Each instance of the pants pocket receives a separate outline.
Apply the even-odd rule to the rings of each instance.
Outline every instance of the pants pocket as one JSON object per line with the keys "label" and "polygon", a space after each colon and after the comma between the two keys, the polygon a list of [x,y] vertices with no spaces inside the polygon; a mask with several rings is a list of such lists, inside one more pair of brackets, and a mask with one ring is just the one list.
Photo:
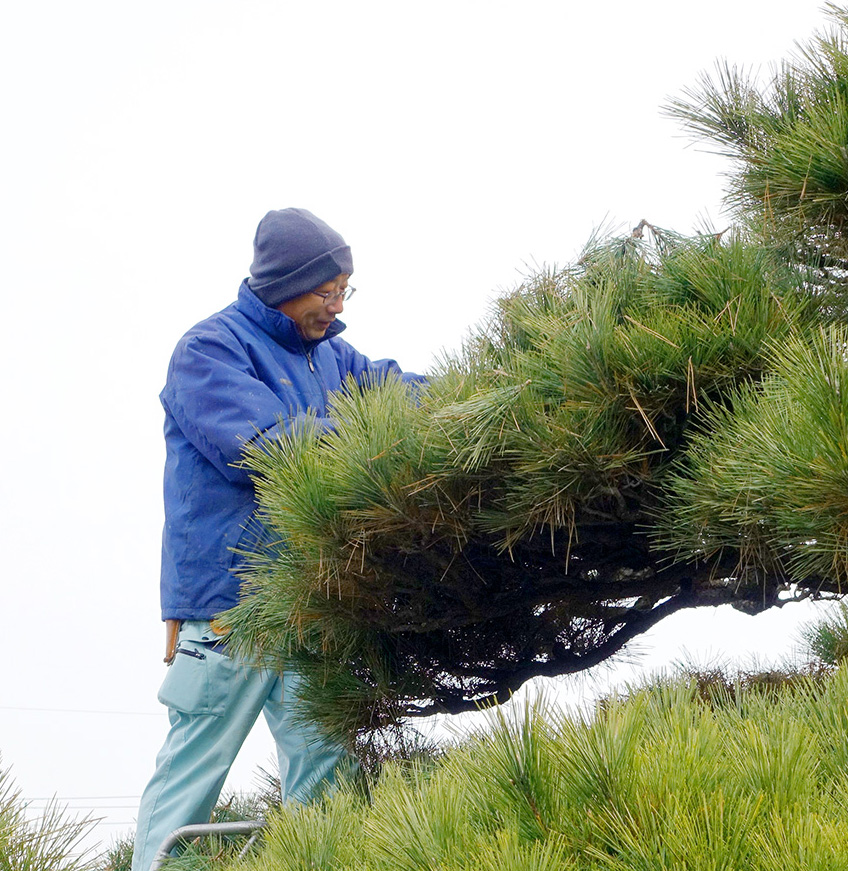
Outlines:
{"label": "pants pocket", "polygon": [[169,668],[158,694],[159,701],[168,707],[187,714],[206,714],[221,717],[226,711],[232,679],[236,676],[237,666],[229,657],[200,642],[181,637],[173,664]]}

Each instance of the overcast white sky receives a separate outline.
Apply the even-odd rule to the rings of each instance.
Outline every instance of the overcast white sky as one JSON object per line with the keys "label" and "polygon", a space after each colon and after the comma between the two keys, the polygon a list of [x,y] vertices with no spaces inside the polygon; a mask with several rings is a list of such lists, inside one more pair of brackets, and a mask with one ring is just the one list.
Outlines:
{"label": "overcast white sky", "polygon": [[[307,207],[340,231],[353,247],[359,293],[344,313],[351,342],[371,357],[395,356],[406,369],[425,371],[440,348],[454,348],[497,291],[510,287],[534,264],[569,262],[600,223],[632,228],[641,218],[687,233],[708,220],[721,229],[722,160],[692,148],[659,108],[723,56],[755,68],[779,59],[824,22],[818,0],[714,0],[710,3],[433,0],[427,3],[252,0],[149,0],[145,4],[95,0],[29,0],[4,11],[0,36],[2,87],[2,246],[4,398],[2,516],[4,567],[3,665],[0,680],[0,752],[27,798],[58,797],[107,814],[97,833],[106,841],[129,828],[167,725],[155,695],[163,673],[158,601],[162,416],[158,398],[171,348],[189,326],[231,301],[249,268],[254,227],[268,208]],[[751,618],[722,611],[680,615],[643,642],[643,669],[692,655],[775,656],[789,649],[800,608]],[[257,764],[267,765],[272,748],[263,723],[242,754],[229,786],[249,786]]]}

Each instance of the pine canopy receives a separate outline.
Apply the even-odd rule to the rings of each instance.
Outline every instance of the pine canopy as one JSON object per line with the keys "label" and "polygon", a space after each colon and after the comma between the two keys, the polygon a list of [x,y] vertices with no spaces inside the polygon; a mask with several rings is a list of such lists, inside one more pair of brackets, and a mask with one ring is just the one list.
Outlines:
{"label": "pine canopy", "polygon": [[[598,664],[667,615],[683,608],[729,603],[751,614],[807,596],[839,595],[848,573],[848,332],[842,324],[842,221],[832,207],[808,205],[813,182],[792,187],[780,173],[794,147],[819,148],[833,163],[848,146],[848,57],[839,29],[813,43],[799,61],[781,70],[762,99],[730,73],[671,107],[693,130],[735,150],[741,168],[731,189],[741,229],[687,238],[642,223],[628,238],[594,241],[573,267],[540,271],[503,298],[457,353],[438,362],[423,390],[395,381],[349,386],[333,400],[331,433],[309,421],[287,436],[250,445],[244,461],[254,474],[265,536],[249,559],[242,603],[225,617],[236,647],[273,665],[295,665],[306,679],[304,714],[345,740],[415,716],[472,709],[484,700],[501,701],[532,676],[570,673]],[[833,202],[848,196],[848,168],[829,177]],[[823,95],[845,91],[828,104],[833,138],[819,129]],[[794,230],[799,220],[810,222],[807,237]],[[848,19],[833,11],[838,28]]]}

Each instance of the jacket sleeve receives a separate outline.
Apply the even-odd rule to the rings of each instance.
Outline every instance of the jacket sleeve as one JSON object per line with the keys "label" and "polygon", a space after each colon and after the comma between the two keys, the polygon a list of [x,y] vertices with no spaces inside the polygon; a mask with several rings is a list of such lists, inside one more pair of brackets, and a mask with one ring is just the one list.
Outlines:
{"label": "jacket sleeve", "polygon": [[342,380],[350,373],[360,382],[367,377],[379,380],[389,374],[399,375],[403,382],[413,384],[418,383],[422,384],[426,383],[426,377],[412,372],[404,372],[394,359],[386,359],[372,361],[362,354],[341,338],[331,340],[335,345],[336,353]]}
{"label": "jacket sleeve", "polygon": [[[306,415],[294,394],[290,406],[257,377],[250,359],[240,344],[234,338],[231,343],[220,337],[190,336],[178,345],[171,360],[166,385],[161,395],[162,402],[185,436],[223,476],[232,481],[248,482],[247,472],[232,465],[238,463],[246,444],[261,435],[273,438],[283,427],[286,431],[299,420],[304,420]],[[319,425],[327,426],[329,421],[319,417]]]}

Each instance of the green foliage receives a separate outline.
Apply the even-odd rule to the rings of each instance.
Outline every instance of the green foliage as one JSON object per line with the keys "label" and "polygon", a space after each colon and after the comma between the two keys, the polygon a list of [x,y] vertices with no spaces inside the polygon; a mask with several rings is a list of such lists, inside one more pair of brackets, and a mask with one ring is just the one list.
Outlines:
{"label": "green foliage", "polygon": [[218,871],[289,871],[311,869],[363,871],[523,871],[670,871],[808,869],[848,870],[848,847],[843,836],[846,820],[844,752],[848,734],[842,721],[848,708],[848,676],[843,671],[811,677],[788,675],[781,688],[764,694],[759,681],[716,675],[718,690],[709,700],[689,675],[632,688],[625,697],[604,700],[591,717],[572,718],[543,702],[493,711],[487,728],[431,762],[385,766],[367,801],[347,788],[307,808],[291,806],[272,815],[260,854],[240,863],[222,862]]}
{"label": "green foliage", "polygon": [[[534,277],[512,296],[500,301],[499,308],[474,345],[477,366],[485,366],[489,374],[458,385],[452,402],[435,410],[437,432],[430,437],[443,439],[448,467],[438,474],[440,482],[449,481],[459,472],[485,476],[486,495],[496,479],[502,482],[481,512],[480,524],[506,547],[544,527],[562,528],[576,522],[577,507],[627,490],[646,477],[647,464],[663,463],[679,442],[686,419],[701,400],[761,371],[764,341],[785,337],[809,316],[809,304],[795,276],[782,269],[768,252],[734,236],[724,243],[713,237],[665,240],[663,250],[654,251],[633,239],[613,242],[584,256],[582,267]],[[462,361],[453,361],[454,377]]]}
{"label": "green foliage", "polygon": [[[718,534],[684,522],[669,529],[667,506],[683,499],[686,486],[703,499],[714,482],[708,455],[702,474],[689,456],[694,433],[726,432],[743,395],[756,399],[778,376],[777,348],[805,348],[815,341],[819,312],[801,276],[767,249],[737,235],[685,239],[654,229],[654,244],[634,238],[596,243],[572,269],[542,272],[503,299],[457,355],[444,358],[425,389],[411,389],[399,380],[360,385],[352,381],[332,402],[333,430],[323,433],[310,420],[292,433],[250,445],[244,461],[255,475],[261,518],[272,540],[250,557],[242,603],[223,619],[233,627],[233,647],[277,667],[294,666],[305,675],[304,714],[344,741],[371,733],[411,714],[472,708],[482,697],[503,698],[530,676],[578,670],[602,660],[672,609],[717,600],[713,576],[725,577],[754,550],[753,575],[737,577],[723,598],[754,610],[775,602],[785,570],[760,544],[760,526],[728,521],[732,552]],[[823,572],[810,547],[804,551],[808,574]],[[719,444],[733,462],[735,434]],[[838,362],[830,349],[809,365]],[[821,553],[831,554],[832,540],[822,540]],[[738,492],[715,497],[736,503]]]}
{"label": "green foliage", "polygon": [[829,616],[809,623],[802,627],[801,632],[802,639],[809,653],[816,659],[828,665],[840,665],[848,655],[848,606],[843,602],[839,602],[835,610],[831,612]]}
{"label": "green foliage", "polygon": [[[264,818],[271,810],[279,808],[281,800],[279,778],[260,769],[257,792],[249,794],[236,793],[224,796],[218,801],[210,817],[211,823],[223,823]],[[213,835],[196,839],[184,845],[180,855],[168,859],[163,867],[169,871],[212,871],[219,868],[221,862],[233,860],[245,850],[246,840],[242,835]],[[135,832],[116,841],[105,854],[98,859],[91,871],[130,871],[132,864]]]}
{"label": "green foliage", "polygon": [[731,404],[710,406],[688,450],[667,483],[654,534],[665,548],[677,547],[683,558],[705,558],[724,548],[739,552],[738,576],[776,570],[797,583],[816,575],[842,584],[848,570],[848,365],[845,329],[836,327],[772,346],[770,374],[760,385],[746,384],[734,394]]}
{"label": "green foliage", "polygon": [[359,823],[361,815],[361,800],[349,791],[336,796],[335,802],[330,806],[324,801],[308,807],[298,806],[276,811],[270,818],[267,832],[263,836],[263,850],[253,866],[256,871],[275,871],[279,866],[275,857],[284,853],[287,858],[287,867],[295,871],[310,871],[316,869],[356,868],[357,856],[361,853],[363,832]]}
{"label": "green foliage", "polygon": [[103,855],[97,862],[95,866],[98,871],[131,871],[134,848],[134,837],[127,835],[117,837]]}
{"label": "green foliage", "polygon": [[89,871],[94,868],[92,860],[86,858],[87,850],[81,849],[80,843],[93,827],[96,821],[89,818],[78,819],[72,818],[53,800],[37,819],[29,813],[7,769],[0,769],[0,871]]}
{"label": "green foliage", "polygon": [[848,251],[846,192],[848,188],[848,159],[845,148],[848,135],[848,10],[828,3],[829,28],[799,47],[796,55],[773,69],[764,87],[750,71],[724,63],[719,64],[713,77],[703,76],[698,85],[670,103],[667,112],[682,123],[698,141],[706,141],[734,160],[734,170],[728,174],[728,199],[742,222],[752,227],[804,265],[812,267],[809,277],[834,314],[843,319],[846,313],[845,268]]}
{"label": "green foliage", "polygon": [[414,716],[474,709],[482,700],[503,701],[529,677],[577,672],[605,660],[664,617],[680,608],[729,603],[751,614],[799,597],[841,596],[848,571],[848,401],[846,363],[848,171],[848,11],[829,8],[833,31],[817,37],[776,71],[762,90],[747,73],[727,65],[671,105],[670,113],[736,159],[730,190],[740,228],[686,239],[642,221],[626,239],[593,239],[577,263],[566,269],[543,269],[503,297],[457,352],[440,360],[424,389],[393,379],[376,384],[349,382],[331,402],[332,429],[323,433],[313,419],[279,439],[251,443],[243,460],[255,477],[264,535],[244,571],[244,600],[226,616],[235,650],[305,674],[303,715],[352,745]]}

